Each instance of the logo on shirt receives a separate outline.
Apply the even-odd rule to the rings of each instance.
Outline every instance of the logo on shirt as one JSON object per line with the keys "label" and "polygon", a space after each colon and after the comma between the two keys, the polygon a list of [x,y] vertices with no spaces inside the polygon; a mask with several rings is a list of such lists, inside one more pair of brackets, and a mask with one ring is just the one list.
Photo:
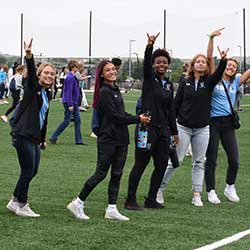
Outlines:
{"label": "logo on shirt", "polygon": [[201,82],[200,84],[200,88],[204,88],[205,87],[204,82]]}

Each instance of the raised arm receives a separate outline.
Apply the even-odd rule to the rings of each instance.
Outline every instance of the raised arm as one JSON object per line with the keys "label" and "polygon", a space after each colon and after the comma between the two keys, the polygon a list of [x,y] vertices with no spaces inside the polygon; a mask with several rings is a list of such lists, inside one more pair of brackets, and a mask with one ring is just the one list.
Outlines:
{"label": "raised arm", "polygon": [[226,67],[227,61],[227,53],[229,49],[228,47],[228,49],[224,51],[224,50],[221,51],[219,47],[217,47],[220,54],[221,59],[219,64],[214,73],[209,76],[207,82],[208,85],[210,90],[212,91],[215,86],[222,78],[224,71]]}
{"label": "raised arm", "polygon": [[156,40],[160,33],[159,33],[156,35],[150,35],[147,33],[148,40],[144,56],[143,70],[144,80],[150,79],[152,75],[152,56],[153,46]]}
{"label": "raised arm", "polygon": [[27,70],[28,74],[27,85],[28,88],[34,88],[34,85],[35,87],[37,77],[36,76],[36,69],[34,61],[34,58],[32,52],[32,45],[33,39],[31,39],[29,43],[24,42],[25,57],[27,65]]}
{"label": "raised arm", "polygon": [[250,69],[247,70],[241,75],[240,80],[240,85],[243,84],[245,84],[247,81],[248,80],[250,79]]}
{"label": "raised arm", "polygon": [[214,42],[214,37],[219,36],[221,35],[221,31],[225,29],[224,28],[220,28],[220,29],[213,31],[209,36],[209,38],[207,50],[207,56],[209,63],[209,68],[210,66],[209,72],[212,74],[215,70],[215,64],[213,58]]}

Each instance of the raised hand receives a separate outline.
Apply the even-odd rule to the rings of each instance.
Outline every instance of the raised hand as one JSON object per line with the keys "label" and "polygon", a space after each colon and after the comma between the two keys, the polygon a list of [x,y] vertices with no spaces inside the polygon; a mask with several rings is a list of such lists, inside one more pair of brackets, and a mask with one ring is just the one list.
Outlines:
{"label": "raised hand", "polygon": [[24,40],[24,49],[26,53],[26,55],[30,56],[32,53],[31,54],[32,46],[33,39],[32,37],[29,43],[26,43]]}
{"label": "raised hand", "polygon": [[229,50],[229,48],[226,49],[228,50],[223,50],[221,51],[218,45],[217,48],[220,54],[221,59],[226,59],[227,58],[227,54]]}
{"label": "raised hand", "polygon": [[209,38],[214,38],[216,36],[220,36],[221,35],[221,31],[225,29],[224,27],[219,29],[218,29],[212,32],[209,36]]}
{"label": "raised hand", "polygon": [[155,42],[155,41],[159,35],[160,33],[159,31],[157,35],[149,35],[147,32],[148,41],[148,45],[152,46]]}

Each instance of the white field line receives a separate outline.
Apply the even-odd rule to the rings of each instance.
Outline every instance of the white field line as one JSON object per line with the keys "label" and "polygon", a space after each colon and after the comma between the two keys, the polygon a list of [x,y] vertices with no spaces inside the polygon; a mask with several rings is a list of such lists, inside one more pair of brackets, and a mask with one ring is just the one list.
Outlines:
{"label": "white field line", "polygon": [[249,107],[250,105],[250,104],[243,104],[245,105],[240,105],[244,107]]}
{"label": "white field line", "polygon": [[234,234],[234,235],[219,241],[213,243],[196,249],[194,250],[213,250],[236,241],[237,241],[242,238],[248,235],[250,235],[250,229],[243,231],[236,234]]}

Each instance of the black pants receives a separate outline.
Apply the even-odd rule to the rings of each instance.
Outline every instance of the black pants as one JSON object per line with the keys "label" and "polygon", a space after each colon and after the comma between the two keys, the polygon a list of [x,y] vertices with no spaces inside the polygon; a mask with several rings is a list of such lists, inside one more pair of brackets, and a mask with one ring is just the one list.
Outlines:
{"label": "black pants", "polygon": [[[129,176],[128,191],[128,198],[132,199],[136,199],[136,193],[141,177],[149,162],[152,156],[153,157],[154,167],[151,177],[150,183],[150,187],[148,193],[148,198],[155,200],[157,192],[160,186],[168,163],[169,155],[169,134],[166,130],[162,130],[158,128],[150,127],[148,133],[148,139],[151,144],[151,150],[141,151],[141,149],[135,148],[135,162]],[[135,133],[135,138],[137,138],[136,133],[137,135],[137,129]]]}
{"label": "black pants", "polygon": [[5,115],[8,116],[16,107],[19,102],[20,96],[20,90],[14,90],[16,91],[12,91],[11,95],[13,99],[12,106],[6,111]]}
{"label": "black pants", "polygon": [[121,176],[122,176],[124,166],[126,161],[128,145],[123,146],[119,146],[108,144],[106,145],[102,144],[98,144],[98,154],[97,165],[95,173],[86,181],[80,194],[79,197],[81,200],[85,201],[88,196],[91,192],[97,185],[99,183],[104,180],[111,165],[111,175],[108,188],[108,194],[109,204],[116,204],[119,190]]}
{"label": "black pants", "polygon": [[227,184],[231,185],[235,183],[238,170],[239,166],[239,153],[237,140],[234,128],[233,129],[232,122],[230,116],[225,116],[223,117],[219,117],[211,118],[210,125],[210,138],[206,156],[207,158],[205,169],[205,174],[206,188],[207,192],[208,192],[215,188],[215,171],[217,163],[217,159],[218,151],[219,140],[221,140],[222,145],[227,155],[228,162],[228,166],[226,180]]}
{"label": "black pants", "polygon": [[37,173],[38,171],[40,160],[40,146],[31,142],[25,138],[20,136],[16,136],[13,140],[13,145],[16,149],[19,162],[21,171],[20,175],[18,180],[13,194],[17,199],[18,201],[22,203],[26,203],[28,198],[28,191],[30,183]]}

